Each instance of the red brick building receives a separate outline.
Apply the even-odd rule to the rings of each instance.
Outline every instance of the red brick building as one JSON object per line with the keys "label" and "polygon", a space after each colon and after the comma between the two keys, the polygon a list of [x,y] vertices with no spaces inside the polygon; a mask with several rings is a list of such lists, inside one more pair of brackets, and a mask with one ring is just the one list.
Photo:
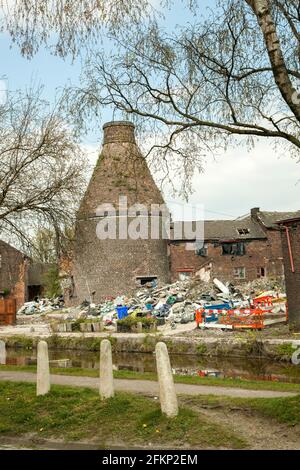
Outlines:
{"label": "red brick building", "polygon": [[34,297],[42,295],[43,291],[43,276],[49,268],[48,264],[32,262],[30,258],[20,251],[2,240],[0,240],[0,296],[8,296],[16,298],[17,308],[18,310],[26,301],[33,300]]}
{"label": "red brick building", "polygon": [[249,281],[263,277],[268,277],[274,279],[283,279],[283,256],[282,252],[280,230],[276,222],[282,218],[293,217],[299,213],[291,212],[286,213],[261,211],[257,208],[252,208],[250,215],[233,220],[212,220],[204,221],[204,244],[201,248],[195,243],[195,239],[177,238],[174,234],[176,227],[176,221],[173,225],[173,235],[169,245],[170,264],[172,280],[197,275],[203,279],[207,279],[216,277],[221,280],[234,282]]}
{"label": "red brick building", "polygon": [[28,258],[21,252],[0,239],[0,292],[3,295],[10,295],[16,299],[18,309],[27,299],[28,271]]}
{"label": "red brick building", "polygon": [[282,220],[279,224],[281,231],[282,247],[283,253],[285,277],[288,306],[289,324],[296,331],[300,331],[300,213],[298,217],[290,218],[286,220]]}

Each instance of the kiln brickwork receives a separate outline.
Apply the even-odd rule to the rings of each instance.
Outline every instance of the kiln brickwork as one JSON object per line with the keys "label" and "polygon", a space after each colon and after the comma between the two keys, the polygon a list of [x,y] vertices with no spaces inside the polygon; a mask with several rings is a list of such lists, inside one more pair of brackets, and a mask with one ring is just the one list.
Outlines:
{"label": "kiln brickwork", "polygon": [[[169,269],[167,251],[167,241],[161,238],[154,240],[150,238],[145,240],[119,239],[118,234],[116,239],[99,239],[96,234],[97,225],[102,219],[97,213],[97,208],[103,204],[111,204],[117,211],[120,196],[126,196],[129,207],[137,203],[145,205],[149,212],[151,204],[164,205],[163,198],[152,177],[145,160],[135,142],[134,127],[132,123],[122,121],[104,124],[104,138],[102,151],[77,215],[76,232],[74,247],[73,270],[74,291],[70,302],[77,303],[85,299],[91,299],[97,302],[108,296],[116,296],[124,293],[129,294],[135,290],[141,279],[156,278],[158,283],[162,284],[169,281]],[[113,217],[117,227],[121,219],[124,223],[124,215],[118,211]],[[125,224],[130,225],[130,216]],[[150,220],[146,215],[148,227]]]}

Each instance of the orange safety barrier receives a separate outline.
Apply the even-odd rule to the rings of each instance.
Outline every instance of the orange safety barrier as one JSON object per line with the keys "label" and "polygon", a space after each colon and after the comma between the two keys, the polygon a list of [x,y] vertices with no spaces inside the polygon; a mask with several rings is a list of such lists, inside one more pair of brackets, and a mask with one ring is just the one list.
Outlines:
{"label": "orange safety barrier", "polygon": [[[253,299],[253,305],[255,308],[259,307],[270,307],[271,310],[273,308],[273,304],[274,298],[270,296],[262,296],[264,297],[260,297]],[[265,308],[263,309],[266,310]]]}
{"label": "orange safety barrier", "polygon": [[259,309],[246,309],[238,311],[234,310],[228,311],[228,314],[224,315],[219,318],[218,323],[222,324],[231,325],[235,329],[249,328],[254,329],[260,329],[264,328],[264,314],[265,312]]}
{"label": "orange safety barrier", "polygon": [[[235,330],[235,328],[239,329],[243,328],[260,329],[264,328],[264,315],[266,312],[258,308],[250,309],[243,309],[221,310],[212,310],[212,312],[218,315],[218,324],[225,325],[231,325]],[[196,318],[197,327],[199,327],[199,324],[204,322],[205,318],[206,310],[202,308],[196,310],[195,320]]]}

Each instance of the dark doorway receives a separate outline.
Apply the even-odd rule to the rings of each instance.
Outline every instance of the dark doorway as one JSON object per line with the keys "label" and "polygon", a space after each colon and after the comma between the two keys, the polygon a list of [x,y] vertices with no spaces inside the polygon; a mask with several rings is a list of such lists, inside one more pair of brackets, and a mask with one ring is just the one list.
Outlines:
{"label": "dark doorway", "polygon": [[42,293],[42,286],[40,285],[31,285],[33,286],[28,286],[28,301],[32,301],[36,298],[34,297],[40,297]]}

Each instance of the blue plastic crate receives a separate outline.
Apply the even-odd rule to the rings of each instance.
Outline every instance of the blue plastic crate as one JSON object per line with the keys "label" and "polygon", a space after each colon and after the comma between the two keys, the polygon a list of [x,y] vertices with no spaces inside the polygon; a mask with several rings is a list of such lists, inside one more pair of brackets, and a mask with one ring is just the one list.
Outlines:
{"label": "blue plastic crate", "polygon": [[128,307],[126,306],[117,306],[116,309],[118,317],[119,321],[120,320],[128,316]]}

